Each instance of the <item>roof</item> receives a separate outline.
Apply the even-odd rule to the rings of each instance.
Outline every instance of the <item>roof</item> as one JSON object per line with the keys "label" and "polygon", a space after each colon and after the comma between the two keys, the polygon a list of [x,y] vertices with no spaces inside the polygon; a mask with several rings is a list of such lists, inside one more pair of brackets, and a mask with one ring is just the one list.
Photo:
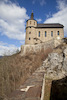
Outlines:
{"label": "roof", "polygon": [[34,16],[33,11],[31,14],[31,18],[29,19],[34,20]]}
{"label": "roof", "polygon": [[37,21],[34,19],[28,19],[26,22],[29,20],[34,20]]}
{"label": "roof", "polygon": [[26,22],[29,20],[33,20],[37,21],[34,19],[34,14],[32,9],[32,11],[30,19],[29,18]]}
{"label": "roof", "polygon": [[61,28],[65,27],[61,24],[57,23],[47,23],[43,24],[37,24],[37,27],[35,28]]}

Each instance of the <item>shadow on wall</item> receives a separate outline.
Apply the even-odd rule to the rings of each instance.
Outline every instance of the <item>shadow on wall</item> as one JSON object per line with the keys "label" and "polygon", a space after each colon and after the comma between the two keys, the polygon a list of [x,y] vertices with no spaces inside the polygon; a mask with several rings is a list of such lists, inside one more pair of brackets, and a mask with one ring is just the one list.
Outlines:
{"label": "shadow on wall", "polygon": [[67,100],[67,75],[65,78],[58,80],[53,80],[52,83],[50,96],[50,100]]}

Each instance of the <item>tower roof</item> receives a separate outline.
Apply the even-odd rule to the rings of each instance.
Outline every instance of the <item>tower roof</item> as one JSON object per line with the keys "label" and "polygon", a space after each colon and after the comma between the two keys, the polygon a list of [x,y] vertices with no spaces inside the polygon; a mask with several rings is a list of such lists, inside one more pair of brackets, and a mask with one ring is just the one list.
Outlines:
{"label": "tower roof", "polygon": [[31,20],[34,20],[34,15],[32,10],[31,16]]}

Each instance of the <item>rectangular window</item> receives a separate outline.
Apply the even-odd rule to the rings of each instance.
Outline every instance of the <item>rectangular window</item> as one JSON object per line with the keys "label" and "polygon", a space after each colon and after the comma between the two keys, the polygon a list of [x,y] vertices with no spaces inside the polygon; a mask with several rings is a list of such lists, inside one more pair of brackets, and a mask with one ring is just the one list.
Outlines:
{"label": "rectangular window", "polygon": [[57,34],[59,35],[59,30]]}
{"label": "rectangular window", "polygon": [[31,32],[28,33],[31,34]]}
{"label": "rectangular window", "polygon": [[45,38],[47,36],[47,32],[45,30]]}
{"label": "rectangular window", "polygon": [[30,41],[30,38],[29,39]]}
{"label": "rectangular window", "polygon": [[40,30],[39,32],[39,38],[40,36]]}
{"label": "rectangular window", "polygon": [[53,31],[51,31],[51,37],[53,37]]}

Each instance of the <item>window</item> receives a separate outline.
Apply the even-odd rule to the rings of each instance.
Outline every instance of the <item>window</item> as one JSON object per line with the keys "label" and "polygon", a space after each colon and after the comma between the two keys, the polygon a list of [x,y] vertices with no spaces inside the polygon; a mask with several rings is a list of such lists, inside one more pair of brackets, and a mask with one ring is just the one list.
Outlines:
{"label": "window", "polygon": [[45,38],[47,36],[47,32],[45,30]]}
{"label": "window", "polygon": [[31,27],[30,26],[30,28],[31,28]]}
{"label": "window", "polygon": [[53,31],[51,31],[51,37],[53,37]]}
{"label": "window", "polygon": [[31,20],[30,23],[31,25]]}
{"label": "window", "polygon": [[40,36],[40,30],[39,32],[39,38]]}
{"label": "window", "polygon": [[31,32],[28,33],[31,34]]}
{"label": "window", "polygon": [[35,21],[34,24],[35,26]]}
{"label": "window", "polygon": [[57,34],[59,35],[59,30]]}
{"label": "window", "polygon": [[30,38],[29,39],[30,41]]}

